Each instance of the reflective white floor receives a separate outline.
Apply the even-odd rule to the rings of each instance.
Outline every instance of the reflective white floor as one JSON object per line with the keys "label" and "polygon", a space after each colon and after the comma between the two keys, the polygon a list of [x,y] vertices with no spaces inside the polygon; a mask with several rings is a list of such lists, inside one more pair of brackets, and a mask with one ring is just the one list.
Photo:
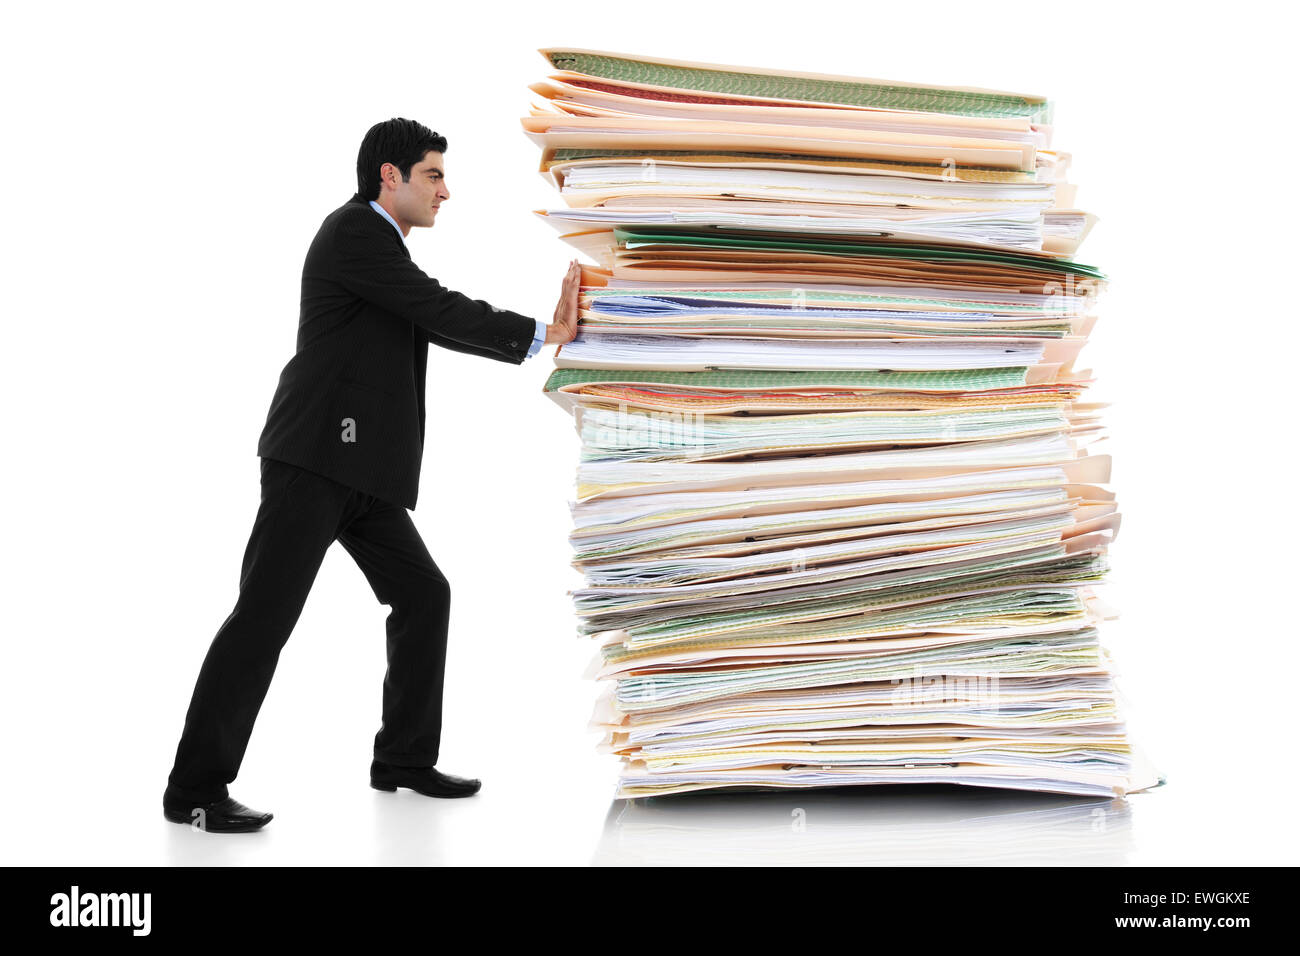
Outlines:
{"label": "reflective white floor", "polygon": [[1261,793],[1248,804],[1199,800],[1191,788],[1162,787],[1121,801],[951,786],[867,787],[803,792],[697,793],[628,801],[609,800],[609,766],[601,760],[591,780],[577,781],[571,791],[522,795],[497,773],[486,773],[484,791],[468,800],[433,800],[406,791],[390,794],[373,791],[352,771],[327,775],[320,799],[303,800],[301,783],[251,780],[231,792],[257,808],[271,810],[277,817],[260,834],[206,834],[163,820],[152,787],[114,798],[112,819],[100,815],[93,802],[50,795],[35,812],[40,824],[7,828],[5,862],[74,865],[258,866],[263,865],[507,865],[640,866],[679,865],[1010,865],[1120,866],[1145,864],[1208,865],[1287,862],[1295,858],[1295,838],[1285,792]]}

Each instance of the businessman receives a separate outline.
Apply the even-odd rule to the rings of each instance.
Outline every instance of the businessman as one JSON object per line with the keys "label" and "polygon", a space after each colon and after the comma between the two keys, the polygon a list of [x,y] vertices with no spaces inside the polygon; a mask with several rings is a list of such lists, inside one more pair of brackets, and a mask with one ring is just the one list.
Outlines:
{"label": "businessman", "polygon": [[415,122],[396,118],[372,126],[363,139],[357,159],[357,194],[325,218],[308,251],[303,268],[296,353],[282,371],[259,442],[262,497],[243,559],[237,603],[213,639],[197,678],[163,799],[165,819],[218,832],[247,832],[263,828],[273,814],[252,810],[229,795],[282,649],[294,628],[327,549],[337,539],[362,570],[380,603],[390,605],[381,725],[374,740],[370,786],[390,792],[401,786],[435,798],[475,794],[481,783],[437,770],[450,590],[407,512],[416,505],[425,432],[425,380],[429,344],[517,365],[548,344],[564,344],[576,335],[580,266],[570,262],[551,324],[446,289],[412,262],[405,241],[412,227],[431,227],[448,195],[445,164],[446,138]]}

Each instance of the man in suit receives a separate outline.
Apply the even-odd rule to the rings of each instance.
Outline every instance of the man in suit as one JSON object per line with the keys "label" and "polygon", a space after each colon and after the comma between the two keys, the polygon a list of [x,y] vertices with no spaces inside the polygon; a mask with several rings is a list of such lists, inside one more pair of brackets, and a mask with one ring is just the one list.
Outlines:
{"label": "man in suit", "polygon": [[230,797],[227,786],[236,776],[280,653],[299,617],[326,550],[337,539],[359,565],[380,602],[390,605],[381,728],[374,739],[371,786],[384,791],[404,787],[435,797],[465,797],[479,790],[480,782],[437,771],[449,605],[449,585],[429,554],[408,513],[416,504],[425,431],[425,377],[429,344],[517,365],[548,344],[564,344],[576,335],[579,266],[571,261],[550,325],[445,288],[413,264],[404,239],[412,227],[430,227],[447,198],[444,137],[413,121],[395,118],[371,127],[357,157],[358,193],[325,218],[308,251],[303,269],[296,353],[283,369],[257,449],[261,459],[261,500],[243,560],[238,601],[210,645],[196,683],[163,800],[166,819],[220,832],[260,830],[273,814],[254,811]]}

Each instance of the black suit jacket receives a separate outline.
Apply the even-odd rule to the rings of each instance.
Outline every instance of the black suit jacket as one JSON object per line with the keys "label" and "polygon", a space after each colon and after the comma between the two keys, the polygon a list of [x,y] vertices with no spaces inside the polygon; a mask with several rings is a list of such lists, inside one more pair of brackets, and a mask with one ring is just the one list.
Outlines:
{"label": "black suit jacket", "polygon": [[425,430],[425,383],[428,343],[513,364],[522,364],[536,332],[534,319],[446,289],[416,266],[397,230],[358,193],[325,218],[310,247],[303,268],[296,353],[282,371],[258,446],[258,455],[287,462],[412,510],[416,506]]}

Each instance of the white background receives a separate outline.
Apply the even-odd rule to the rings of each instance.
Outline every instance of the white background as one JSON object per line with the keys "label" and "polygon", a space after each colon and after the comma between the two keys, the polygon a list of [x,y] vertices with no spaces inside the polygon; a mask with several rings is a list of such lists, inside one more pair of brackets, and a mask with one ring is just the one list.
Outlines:
{"label": "white background", "polygon": [[[548,5],[114,4],[8,5],[4,17],[4,390],[3,863],[55,864],[817,862],[1295,863],[1296,563],[1294,205],[1296,200],[1292,24],[1264,16],[1265,6],[693,3]],[[868,792],[851,799],[805,795],[628,807],[611,800],[618,761],[597,754],[586,724],[597,687],[580,676],[593,650],[574,636],[567,538],[577,442],[568,418],[541,393],[554,348],[518,367],[434,348],[428,376],[429,436],[416,523],[453,589],[441,769],[485,781],[477,797],[453,802],[370,790],[366,776],[380,709],[385,612],[341,547],[332,549],[277,671],[231,795],[277,816],[259,835],[204,835],[164,821],[159,804],[194,681],[210,639],[231,608],[259,492],[256,443],[280,369],[293,352],[302,260],[321,219],[355,192],[355,152],[367,127],[391,116],[413,117],[447,136],[447,202],[435,227],[409,236],[414,260],[449,287],[549,321],[570,249],[529,211],[561,204],[536,171],[538,151],[518,125],[547,66],[536,49],[559,44],[665,57],[1041,93],[1057,101],[1057,147],[1072,153],[1080,205],[1101,217],[1079,256],[1114,278],[1082,365],[1097,369],[1112,431],[1113,479],[1125,517],[1105,598],[1124,614],[1102,632],[1120,667],[1137,739],[1169,783],[1100,815],[1056,798],[991,792]]]}

